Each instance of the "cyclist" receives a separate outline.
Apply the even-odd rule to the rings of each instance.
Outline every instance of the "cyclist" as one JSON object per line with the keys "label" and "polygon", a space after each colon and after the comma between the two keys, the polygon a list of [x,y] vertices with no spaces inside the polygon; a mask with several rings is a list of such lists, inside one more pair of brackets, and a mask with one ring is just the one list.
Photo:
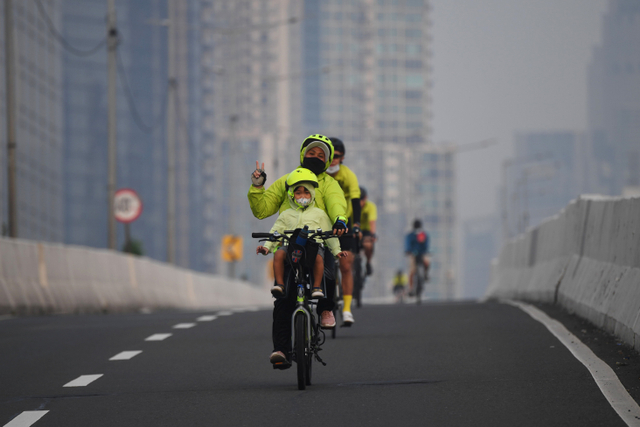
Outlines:
{"label": "cyclist", "polygon": [[[297,168],[286,178],[287,197],[292,209],[285,210],[280,215],[271,229],[270,233],[277,231],[281,234],[286,230],[291,230],[308,226],[312,230],[322,229],[327,230],[331,229],[332,224],[326,212],[315,206],[315,189],[318,185],[318,179],[314,173],[304,168]],[[273,266],[276,283],[271,292],[277,298],[274,305],[272,335],[274,349],[270,357],[271,364],[284,363],[283,367],[290,366],[288,353],[291,348],[291,317],[296,305],[296,296],[294,291],[286,295],[284,282],[286,247],[277,248],[277,242],[268,242],[263,246],[258,246],[255,253],[267,255],[273,250],[274,254]],[[322,276],[324,268],[324,248],[320,245],[313,267],[313,277],[312,298],[323,298],[322,281]],[[337,239],[328,239],[326,243],[333,255],[340,258],[345,257],[346,253],[341,251]],[[319,243],[323,242],[318,238]]]}
{"label": "cyclist", "polygon": [[[317,207],[325,211],[333,223],[333,231],[340,236],[347,231],[347,206],[344,193],[337,182],[330,176],[324,172],[331,164],[334,153],[333,145],[327,137],[319,134],[308,136],[303,142],[300,149],[300,166],[309,170],[317,176],[318,186],[315,190],[315,203]],[[267,178],[263,163],[261,168],[256,161],[256,169],[251,175],[252,184],[249,190],[248,197],[251,209],[256,218],[263,219],[291,208],[287,196],[286,181],[288,174],[281,177],[265,190],[264,185]],[[317,307],[321,327],[326,328],[335,327],[335,318],[332,312],[334,308],[335,279],[333,275],[335,260],[330,253],[325,253],[325,266],[326,298],[319,300]]]}
{"label": "cyclist", "polygon": [[361,195],[360,199],[361,211],[361,228],[363,237],[362,244],[366,259],[366,275],[369,276],[373,273],[371,262],[374,252],[374,244],[377,239],[376,235],[377,225],[377,206],[372,201],[368,200],[368,194],[366,188],[361,186],[360,191]]}
{"label": "cyclist", "polygon": [[394,277],[393,282],[393,292],[396,298],[396,303],[402,303],[407,283],[407,277],[401,269],[399,269]]}
{"label": "cyclist", "polygon": [[[349,219],[348,228],[353,228],[354,234],[358,235],[360,232],[360,218],[361,214],[360,193],[360,189],[357,177],[347,166],[343,165],[345,153],[345,147],[343,142],[339,138],[331,137],[330,139],[334,148],[334,156],[330,165],[327,169],[327,173],[337,180],[340,186],[344,192],[344,196],[347,202],[347,216]],[[355,236],[342,236],[340,239],[340,245],[343,250],[348,251],[347,257],[339,259],[339,266],[342,277],[343,303],[343,318],[345,326],[349,326],[354,323],[354,318],[351,310],[354,282],[352,270],[355,257],[354,255],[358,250],[358,242]]]}
{"label": "cyclist", "polygon": [[430,265],[430,260],[428,255],[429,247],[429,237],[426,231],[422,230],[422,221],[416,218],[413,223],[413,231],[407,234],[405,240],[405,252],[409,257],[410,262],[409,285],[409,294],[414,295],[414,276],[417,270],[417,262],[423,262],[425,273],[424,281],[428,281],[428,273]]}

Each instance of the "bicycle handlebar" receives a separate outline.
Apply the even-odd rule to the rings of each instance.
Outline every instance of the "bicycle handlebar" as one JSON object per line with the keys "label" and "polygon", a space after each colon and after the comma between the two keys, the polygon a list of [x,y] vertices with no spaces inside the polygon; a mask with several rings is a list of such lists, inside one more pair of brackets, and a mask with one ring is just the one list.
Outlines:
{"label": "bicycle handlebar", "polygon": [[[252,233],[252,238],[277,239],[283,238],[289,240],[291,236],[296,230],[284,230],[283,234],[275,233],[256,232]],[[333,234],[333,230],[327,231],[315,231],[309,230],[308,238],[313,238],[318,237],[324,240],[335,237],[339,237],[337,235]],[[348,235],[346,233],[342,236]]]}

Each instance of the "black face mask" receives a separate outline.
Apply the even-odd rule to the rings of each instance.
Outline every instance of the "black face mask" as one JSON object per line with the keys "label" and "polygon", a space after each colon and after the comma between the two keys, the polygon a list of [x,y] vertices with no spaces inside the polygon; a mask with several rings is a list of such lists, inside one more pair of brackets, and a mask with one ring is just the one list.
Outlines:
{"label": "black face mask", "polygon": [[318,158],[314,157],[305,157],[302,163],[302,167],[306,168],[313,172],[314,174],[318,175],[326,170],[326,166],[325,162]]}

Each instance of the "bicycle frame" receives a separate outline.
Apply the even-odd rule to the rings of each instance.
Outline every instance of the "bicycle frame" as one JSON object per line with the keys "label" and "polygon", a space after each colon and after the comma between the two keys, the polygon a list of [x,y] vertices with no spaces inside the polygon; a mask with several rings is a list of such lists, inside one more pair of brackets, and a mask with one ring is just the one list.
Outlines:
{"label": "bicycle frame", "polygon": [[[305,294],[304,284],[297,284],[297,303],[296,308],[293,313],[291,318],[292,328],[291,327],[292,335],[292,345],[295,350],[295,324],[294,326],[295,318],[297,313],[302,313],[306,316],[307,320],[307,337],[313,337],[312,330],[312,322],[315,320],[308,308],[308,303],[306,299]],[[309,347],[308,350],[312,350]]]}

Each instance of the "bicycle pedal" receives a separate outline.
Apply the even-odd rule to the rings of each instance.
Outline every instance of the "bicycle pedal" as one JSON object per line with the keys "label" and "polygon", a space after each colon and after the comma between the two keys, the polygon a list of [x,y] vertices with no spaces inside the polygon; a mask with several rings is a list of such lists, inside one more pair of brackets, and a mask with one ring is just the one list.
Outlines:
{"label": "bicycle pedal", "polygon": [[278,362],[272,365],[273,369],[282,370],[289,369],[292,365],[291,363],[287,362]]}

